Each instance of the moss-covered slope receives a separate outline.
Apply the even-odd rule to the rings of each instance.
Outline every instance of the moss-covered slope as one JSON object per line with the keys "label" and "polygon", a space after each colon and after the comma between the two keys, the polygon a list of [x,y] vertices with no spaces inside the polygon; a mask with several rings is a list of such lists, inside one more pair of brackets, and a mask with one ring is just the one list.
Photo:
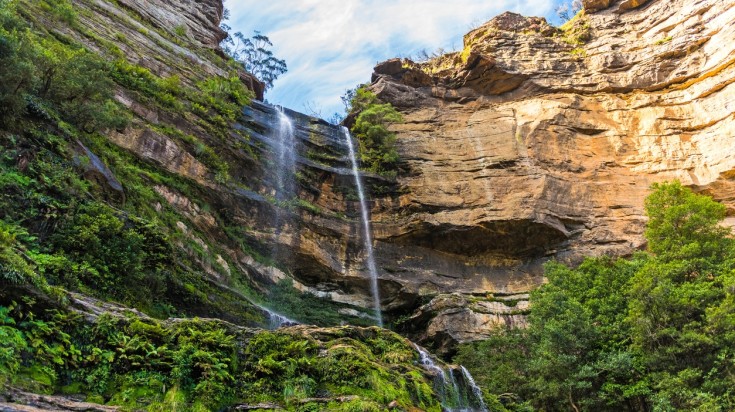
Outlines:
{"label": "moss-covered slope", "polygon": [[[189,319],[175,318],[159,321],[127,308],[56,290],[43,291],[26,287],[11,287],[0,292],[0,384],[6,394],[0,401],[23,402],[27,397],[24,392],[61,395],[127,410],[171,411],[176,410],[220,410],[241,405],[263,409],[359,411],[402,409],[440,410],[439,399],[418,361],[419,356],[409,341],[385,329],[348,327],[324,328],[297,326],[274,331],[245,328],[216,319]],[[24,295],[21,301],[10,300]]]}

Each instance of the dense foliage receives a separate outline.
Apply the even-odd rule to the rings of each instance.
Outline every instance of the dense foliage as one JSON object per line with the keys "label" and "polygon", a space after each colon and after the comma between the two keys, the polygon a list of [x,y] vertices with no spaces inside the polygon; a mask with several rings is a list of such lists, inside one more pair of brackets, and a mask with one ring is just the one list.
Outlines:
{"label": "dense foliage", "polygon": [[20,303],[6,301],[0,292],[0,384],[8,383],[41,393],[60,393],[85,397],[89,401],[123,406],[127,409],[158,411],[203,411],[218,410],[240,403],[256,404],[266,402],[277,403],[288,410],[311,411],[382,411],[391,402],[402,409],[416,406],[429,411],[439,411],[440,407],[430,385],[415,362],[418,354],[402,337],[381,329],[323,329],[310,336],[308,330],[285,332],[254,332],[219,322],[193,319],[162,322],[129,315],[102,315],[90,323],[77,313],[50,308],[27,297]]}
{"label": "dense foliage", "polygon": [[355,121],[350,130],[359,143],[359,153],[361,166],[366,170],[389,177],[395,177],[399,159],[395,146],[396,140],[396,134],[388,129],[391,124],[401,122],[403,118],[390,103],[381,103],[377,96],[366,88],[361,87],[356,90],[351,100],[350,113],[356,114]]}
{"label": "dense foliage", "polygon": [[0,125],[8,126],[18,116],[28,114],[61,120],[75,124],[81,129],[91,131],[112,127],[121,128],[127,124],[127,117],[112,99],[113,83],[109,77],[110,65],[96,55],[77,45],[65,43],[57,39],[40,36],[31,30],[23,20],[18,17],[15,2],[11,0],[1,0],[0,5],[0,67],[4,67],[0,74]]}
{"label": "dense foliage", "polygon": [[529,329],[500,331],[489,340],[462,347],[456,360],[469,366],[491,398],[500,399],[509,410],[664,411],[684,410],[725,411],[735,409],[735,305],[735,246],[729,230],[719,225],[726,214],[724,206],[675,183],[654,184],[653,192],[646,200],[648,252],[626,259],[594,258],[573,269],[554,262],[545,268],[549,283],[532,293]]}
{"label": "dense foliage", "polygon": [[[78,24],[75,7],[68,1],[23,3],[7,0],[0,1],[0,97],[0,284],[34,284],[40,287],[49,284],[123,302],[156,316],[223,312],[244,323],[259,320],[263,315],[237,298],[213,287],[198,273],[188,268],[215,264],[201,246],[181,234],[176,224],[187,219],[171,208],[159,206],[167,203],[152,188],[153,184],[169,187],[196,199],[197,187],[191,182],[143,162],[112,143],[103,135],[124,129],[133,122],[134,114],[114,99],[118,89],[169,116],[186,116],[216,137],[229,136],[229,126],[252,95],[233,73],[230,77],[212,76],[187,87],[177,76],[162,78],[119,57],[119,50],[105,42],[99,43],[111,54],[90,51],[81,44],[57,32],[45,31],[45,25],[27,22],[32,18],[42,18],[97,39]],[[150,127],[192,146],[192,153],[213,170],[215,180],[226,183],[228,166],[209,145],[160,122]],[[84,176],[92,167],[90,153],[99,153],[96,163],[109,165],[112,174],[123,183],[123,193],[111,193],[104,183]]]}

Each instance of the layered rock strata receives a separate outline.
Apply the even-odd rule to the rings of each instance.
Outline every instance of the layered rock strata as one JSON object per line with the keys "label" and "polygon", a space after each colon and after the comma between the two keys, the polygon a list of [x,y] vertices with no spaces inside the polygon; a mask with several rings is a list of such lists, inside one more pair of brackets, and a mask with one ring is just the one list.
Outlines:
{"label": "layered rock strata", "polygon": [[406,120],[395,128],[404,169],[398,180],[405,192],[391,202],[375,204],[373,215],[376,239],[387,281],[402,272],[409,280],[400,283],[405,286],[419,279],[425,285],[419,292],[462,292],[466,297],[439,297],[420,310],[409,324],[414,336],[439,343],[477,339],[490,327],[518,320],[504,314],[509,308],[477,308],[466,301],[469,296],[523,294],[542,282],[542,264],[552,258],[574,263],[587,255],[627,255],[645,246],[643,202],[652,182],[676,179],[723,202],[735,214],[735,4],[729,1],[658,1],[586,1],[588,10],[560,29],[552,28],[542,20],[506,13],[465,35],[465,50],[421,64],[395,60],[377,65],[371,88],[383,99],[398,107]]}

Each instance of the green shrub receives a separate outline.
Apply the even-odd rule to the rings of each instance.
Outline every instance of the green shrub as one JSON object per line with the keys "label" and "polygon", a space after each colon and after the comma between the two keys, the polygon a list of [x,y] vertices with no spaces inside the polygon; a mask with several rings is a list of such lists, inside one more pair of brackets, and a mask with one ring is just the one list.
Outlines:
{"label": "green shrub", "polygon": [[[236,74],[233,74],[228,77],[211,77],[197,84],[202,94],[196,97],[200,104],[203,103],[216,110],[229,121],[234,121],[238,117],[242,107],[249,104],[253,96],[252,92],[245,87]],[[226,123],[225,126],[230,126]]]}
{"label": "green shrub", "polygon": [[[113,91],[109,63],[82,48],[63,43],[56,38],[40,36],[30,30],[27,25],[17,14],[15,2],[3,1],[0,14],[0,63],[3,67],[0,79],[0,125],[27,113],[48,118],[57,118],[72,123],[79,128],[90,131],[124,127],[129,119],[112,99]],[[69,2],[61,2],[59,12],[65,13]]]}
{"label": "green shrub", "polygon": [[0,220],[0,287],[4,284],[19,284],[30,283],[41,288],[45,287],[45,283],[43,279],[37,275],[32,265],[26,257],[26,253],[24,249],[16,239],[17,234],[28,236],[28,233],[23,229]]}
{"label": "green shrub", "polygon": [[364,88],[359,88],[351,102],[351,113],[358,113],[351,130],[353,135],[359,143],[359,154],[362,167],[367,170],[391,178],[396,176],[399,157],[395,147],[396,134],[388,129],[391,124],[403,121],[401,116],[390,103],[381,103],[375,94]]}
{"label": "green shrub", "polygon": [[21,331],[15,328],[16,321],[8,315],[13,308],[0,306],[0,385],[4,384],[7,380],[11,379],[18,373],[21,363],[21,353],[27,349],[27,343]]}
{"label": "green shrub", "polygon": [[140,92],[149,97],[154,97],[160,90],[157,79],[148,69],[128,63],[125,59],[120,59],[114,63],[114,69],[111,73],[112,78],[119,84],[124,87],[131,90]]}
{"label": "green shrub", "polygon": [[73,4],[70,0],[42,0],[41,6],[46,10],[51,12],[56,18],[70,25],[75,25],[78,16]]}
{"label": "green shrub", "polygon": [[[48,276],[57,282],[73,288],[80,286],[101,295],[137,301],[150,297],[160,295],[165,287],[165,266],[171,264],[170,247],[165,236],[161,234],[155,226],[140,220],[120,217],[112,208],[100,203],[82,204],[71,218],[67,220],[52,237],[52,244],[61,251],[63,257],[49,261],[45,269]],[[137,288],[123,287],[130,283],[137,284]],[[69,273],[73,273],[71,280]]]}
{"label": "green shrub", "polygon": [[15,117],[24,113],[26,104],[24,95],[32,90],[35,84],[37,70],[33,63],[34,49],[27,46],[30,36],[22,22],[15,13],[15,3],[5,0],[0,2],[0,64],[3,68],[0,72],[0,124],[6,123]]}
{"label": "green shrub", "polygon": [[532,293],[528,330],[498,331],[486,342],[469,344],[461,348],[457,360],[470,368],[480,384],[512,410],[526,410],[529,405],[544,410],[574,409],[607,411],[628,410],[730,410],[734,408],[732,378],[735,374],[735,356],[732,349],[735,345],[735,246],[730,229],[721,225],[727,209],[708,197],[695,194],[678,182],[654,184],[646,201],[648,253],[636,255],[628,259],[595,258],[586,260],[576,269],[552,262],[545,267],[548,283]]}

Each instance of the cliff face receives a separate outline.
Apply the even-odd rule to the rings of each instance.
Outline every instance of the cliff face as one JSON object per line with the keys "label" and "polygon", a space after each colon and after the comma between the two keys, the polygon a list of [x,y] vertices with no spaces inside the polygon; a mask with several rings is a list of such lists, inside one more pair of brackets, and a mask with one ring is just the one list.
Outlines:
{"label": "cliff face", "polygon": [[[365,175],[372,192],[372,218],[383,310],[407,320],[396,327],[437,349],[450,350],[454,342],[482,338],[494,326],[523,323],[529,292],[543,281],[542,264],[551,258],[577,263],[584,255],[627,255],[644,246],[642,202],[652,182],[677,178],[735,208],[735,156],[732,152],[735,41],[734,7],[724,1],[656,1],[641,4],[628,2],[587,2],[588,11],[559,30],[542,20],[506,13],[465,35],[465,50],[423,64],[394,60],[376,66],[372,89],[403,112],[405,123],[395,126],[402,163],[397,182]],[[279,143],[277,110],[257,103],[246,109],[236,129],[243,133],[215,144],[230,163],[235,186],[216,183],[212,172],[182,145],[145,124],[165,121],[212,141],[196,124],[132,103],[143,124],[110,136],[115,143],[177,174],[196,180],[207,191],[207,200],[230,224],[242,228],[249,248],[278,262],[275,268],[232,245],[221,222],[172,188],[156,188],[169,204],[191,219],[189,225],[222,247],[232,273],[244,273],[255,288],[264,291],[280,280],[291,278],[297,289],[341,303],[369,308],[371,299],[353,178],[350,173],[343,131],[314,119],[286,110],[295,125],[298,206],[274,202],[278,179],[273,166]],[[195,60],[205,72],[223,72],[205,52],[179,52],[177,43],[159,47],[150,33],[123,50],[154,71],[190,74],[187,63]],[[175,16],[193,35],[195,50],[207,50],[221,34],[211,23],[222,13],[216,4],[193,3]],[[145,11],[132,0],[122,5],[160,28],[172,27],[169,3]],[[169,65],[158,65],[150,56],[167,56],[174,50]],[[217,282],[226,282],[228,274],[211,271]],[[142,33],[119,27],[134,39]]]}
{"label": "cliff face", "polygon": [[459,292],[466,295],[514,295],[522,303],[511,308],[496,302],[468,303],[467,297],[440,297],[417,313],[411,329],[420,337],[478,338],[505,313],[523,309],[523,294],[542,282],[541,265],[550,258],[576,262],[588,255],[627,255],[645,246],[642,232],[644,228],[643,201],[652,182],[676,179],[714,197],[735,213],[735,85],[735,4],[722,1],[587,2],[589,10],[558,31],[539,20],[506,13],[465,35],[465,50],[420,65],[407,61],[389,61],[376,66],[372,89],[382,98],[400,108],[406,123],[395,127],[405,169],[398,181],[405,191],[396,202],[377,204],[372,213],[379,250],[402,251],[403,257],[382,252],[384,268],[397,264],[406,268],[404,285],[420,282],[440,293]]}
{"label": "cliff face", "polygon": [[[574,263],[588,255],[627,255],[643,247],[643,201],[651,183],[676,178],[722,201],[735,212],[735,116],[735,5],[718,0],[586,1],[588,12],[558,30],[541,19],[506,13],[465,35],[465,49],[422,64],[394,59],[376,66],[371,89],[402,112],[406,122],[395,126],[402,165],[396,181],[368,174],[363,176],[371,196],[371,214],[383,309],[397,329],[439,350],[450,352],[454,343],[483,338],[494,326],[523,324],[530,291],[543,282],[542,264],[552,258]],[[294,124],[295,174],[288,176],[297,196],[283,200],[276,189],[284,181],[275,168],[284,137],[279,130],[282,115],[274,107],[256,102],[245,108],[235,125],[216,126],[206,115],[190,110],[173,110],[120,86],[115,98],[133,114],[133,122],[123,130],[106,131],[105,138],[152,170],[182,179],[183,185],[160,179],[150,182],[153,209],[160,214],[174,213],[170,232],[179,248],[197,264],[187,272],[215,286],[221,295],[206,294],[207,305],[190,307],[190,314],[222,317],[240,323],[257,324],[265,314],[233,315],[243,297],[234,290],[243,285],[261,296],[282,280],[291,281],[298,291],[332,301],[341,318],[370,324],[368,310],[372,302],[356,193],[342,129],[289,110],[282,111]],[[197,87],[208,78],[237,76],[262,97],[262,84],[228,64],[216,47],[223,34],[218,25],[223,12],[220,1],[175,2],[114,1],[74,1],[79,17],[75,27],[55,25],[39,13],[35,21],[113,60],[123,60],[147,69],[162,80],[177,76],[185,87]],[[115,177],[125,167],[82,146],[84,152],[120,204],[130,195],[129,182]]]}
{"label": "cliff face", "polygon": [[[111,63],[119,78],[113,95],[132,120],[126,128],[105,130],[99,135],[113,145],[93,148],[88,141],[73,150],[90,161],[83,172],[104,195],[104,200],[135,215],[138,211],[147,219],[161,219],[161,230],[171,238],[175,250],[188,260],[178,266],[205,289],[199,291],[187,280],[175,279],[184,289],[171,298],[181,304],[182,314],[218,317],[245,325],[267,325],[267,313],[252,308],[243,291],[270,307],[267,294],[278,281],[293,280],[296,290],[288,293],[309,292],[321,299],[339,303],[324,310],[341,312],[329,320],[317,316],[301,321],[334,324],[342,320],[364,324],[374,323],[359,307],[370,305],[368,281],[361,269],[362,238],[357,221],[359,209],[342,128],[287,109],[283,110],[295,127],[294,144],[298,174],[285,176],[296,192],[288,198],[278,198],[277,187],[281,178],[275,169],[283,136],[279,135],[280,110],[257,101],[263,95],[263,84],[224,57],[217,45],[224,35],[219,26],[223,11],[221,1],[188,2],[91,1],[82,0],[64,3],[71,11],[67,21],[62,21],[48,8],[28,1],[23,17],[35,27],[45,28],[43,34],[83,46]],[[215,92],[229,87],[227,82],[234,78],[243,82],[255,93],[255,101],[228,114],[228,109],[204,107],[211,98],[207,83],[215,81]],[[132,171],[147,187],[123,178]],[[142,190],[148,198],[142,207],[130,199],[140,197]],[[391,185],[375,175],[365,179]]]}

